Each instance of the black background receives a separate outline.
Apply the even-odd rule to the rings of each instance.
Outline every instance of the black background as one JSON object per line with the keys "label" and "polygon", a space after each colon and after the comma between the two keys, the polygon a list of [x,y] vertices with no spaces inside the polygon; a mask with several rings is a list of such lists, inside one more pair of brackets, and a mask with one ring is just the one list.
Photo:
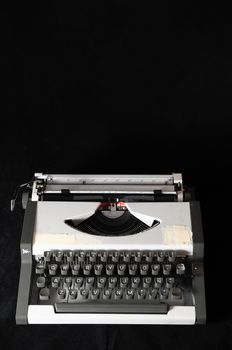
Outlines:
{"label": "black background", "polygon": [[[51,4],[30,6],[21,4],[16,7],[10,3],[1,9],[4,26],[2,45],[2,88],[0,150],[0,328],[2,348],[9,349],[27,348],[34,349],[129,349],[203,349],[209,346],[212,350],[232,347],[231,333],[232,329],[231,290],[228,283],[231,279],[231,249],[229,245],[231,224],[231,116],[232,74],[231,27],[226,8],[179,7],[158,8],[153,5],[121,1],[109,1],[92,5],[84,3],[75,8]],[[55,173],[141,173],[148,174],[182,172],[185,184],[195,186],[197,197],[201,202],[205,240],[205,270],[208,320],[206,326],[116,326],[112,325],[34,326],[15,326],[14,318],[20,265],[19,246],[23,214],[19,206],[12,215],[9,204],[12,193],[16,185],[30,180],[34,172]]]}

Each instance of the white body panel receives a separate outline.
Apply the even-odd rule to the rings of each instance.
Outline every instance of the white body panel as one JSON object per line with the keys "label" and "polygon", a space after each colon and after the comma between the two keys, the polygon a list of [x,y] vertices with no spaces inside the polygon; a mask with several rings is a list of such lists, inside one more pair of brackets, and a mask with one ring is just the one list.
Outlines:
{"label": "white body panel", "polygon": [[168,314],[102,314],[92,313],[94,314],[86,313],[55,313],[53,306],[49,305],[29,305],[28,310],[28,323],[31,324],[166,324],[164,325],[171,324],[195,324],[195,318],[196,318],[194,306],[176,306],[170,307]]}
{"label": "white body panel", "polygon": [[75,218],[84,219],[93,214],[100,204],[96,202],[38,202],[33,241],[33,255],[43,255],[44,251],[57,249],[76,250],[80,249],[121,250],[181,250],[190,255],[193,253],[192,232],[189,203],[185,202],[174,202],[128,203],[126,204],[131,213],[149,225],[150,225],[154,218],[160,221],[159,225],[145,231],[131,235],[114,237],[112,236],[97,236],[81,232],[65,224],[64,220]]}

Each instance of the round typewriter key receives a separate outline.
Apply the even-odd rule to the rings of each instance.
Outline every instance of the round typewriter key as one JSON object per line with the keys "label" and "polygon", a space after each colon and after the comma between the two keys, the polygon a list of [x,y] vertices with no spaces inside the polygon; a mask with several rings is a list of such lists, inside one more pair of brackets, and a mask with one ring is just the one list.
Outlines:
{"label": "round typewriter key", "polygon": [[170,251],[168,257],[169,262],[174,262],[175,261],[176,253],[175,251]]}
{"label": "round typewriter key", "polygon": [[143,279],[143,288],[148,288],[150,286],[151,282],[151,277],[146,277],[144,278]]}
{"label": "round typewriter key", "polygon": [[129,262],[130,260],[131,255],[130,252],[124,252],[123,257],[123,261],[125,262]]}
{"label": "round typewriter key", "polygon": [[172,277],[168,277],[170,278],[166,278],[166,287],[169,288],[173,286],[174,282],[174,278]]}
{"label": "round typewriter key", "polygon": [[155,279],[155,283],[154,284],[156,288],[160,288],[163,282],[163,278],[162,277],[158,277],[156,278]]}
{"label": "round typewriter key", "polygon": [[129,266],[129,274],[131,275],[135,275],[137,270],[137,264],[132,264],[130,265]]}
{"label": "round typewriter key", "polygon": [[83,262],[85,259],[86,253],[84,251],[80,251],[78,255],[79,261]]}
{"label": "round typewriter key", "polygon": [[40,300],[43,300],[44,301],[49,299],[50,294],[50,290],[47,288],[42,288],[40,291],[39,296]]}
{"label": "round typewriter key", "polygon": [[160,293],[160,299],[167,299],[169,291],[168,288],[161,288]]}
{"label": "round typewriter key", "polygon": [[148,262],[152,262],[153,256],[153,252],[150,251],[146,253],[146,261]]}
{"label": "round typewriter key", "polygon": [[172,291],[171,295],[172,299],[177,300],[181,299],[182,297],[182,292],[180,288],[173,288]]}
{"label": "round typewriter key", "polygon": [[71,300],[75,300],[77,297],[77,290],[71,289],[69,292],[69,297]]}
{"label": "round typewriter key", "polygon": [[112,275],[114,270],[114,265],[112,264],[107,264],[106,267],[106,274],[108,275]]}
{"label": "round typewriter key", "polygon": [[75,278],[75,285],[74,283],[75,287],[76,288],[80,288],[82,285],[83,281],[83,277],[79,277]]}
{"label": "round typewriter key", "polygon": [[126,288],[126,287],[128,283],[128,277],[122,277],[124,278],[120,278],[120,287],[122,288]]}
{"label": "round typewriter key", "polygon": [[72,262],[74,257],[74,252],[72,251],[68,251],[67,254],[67,260],[68,262]]}
{"label": "round typewriter key", "polygon": [[131,281],[131,284],[133,288],[137,288],[140,282],[140,277],[133,277]]}
{"label": "round typewriter key", "polygon": [[137,289],[138,299],[144,299],[146,295],[146,290],[144,289],[138,289],[138,291]]}
{"label": "round typewriter key", "polygon": [[182,263],[180,263],[176,265],[176,274],[181,275],[185,273],[185,265]]}
{"label": "round typewriter key", "polygon": [[97,280],[97,285],[99,288],[103,288],[104,287],[106,282],[106,278],[104,277],[99,277]]}
{"label": "round typewriter key", "polygon": [[126,265],[124,264],[120,264],[120,266],[119,264],[117,268],[118,272],[118,275],[124,275],[126,269]]}
{"label": "round typewriter key", "polygon": [[157,296],[158,290],[155,288],[151,288],[149,291],[149,295],[148,293],[149,299],[155,299]]}
{"label": "round typewriter key", "polygon": [[158,254],[157,258],[158,262],[163,262],[164,260],[165,255],[163,251],[159,251],[161,252],[158,252]]}
{"label": "round typewriter key", "polygon": [[64,278],[64,286],[66,287],[70,287],[72,283],[72,278],[71,277],[68,277]]}
{"label": "round typewriter key", "polygon": [[169,264],[164,264],[163,267],[163,274],[165,275],[169,275],[171,271],[171,265]]}
{"label": "round typewriter key", "polygon": [[112,259],[113,262],[118,262],[119,258],[119,252],[113,252]]}
{"label": "round typewriter key", "polygon": [[97,253],[93,251],[91,252],[90,253],[89,258],[91,262],[95,262],[96,261]]}
{"label": "round typewriter key", "polygon": [[53,288],[58,288],[60,281],[60,277],[52,277],[51,282]]}
{"label": "round typewriter key", "polygon": [[107,261],[108,253],[105,251],[101,253],[101,257],[100,258],[102,262],[106,262]]}
{"label": "round typewriter key", "polygon": [[90,275],[91,270],[92,266],[91,264],[87,264],[83,266],[83,271],[84,275]]}
{"label": "round typewriter key", "polygon": [[114,288],[117,283],[117,277],[113,277],[109,278],[109,288]]}
{"label": "round typewriter key", "polygon": [[58,299],[62,300],[65,299],[66,295],[66,290],[62,288],[58,288],[57,293],[57,295]]}
{"label": "round typewriter key", "polygon": [[81,299],[87,299],[89,291],[88,293],[88,290],[84,289],[83,289],[80,291]]}
{"label": "round typewriter key", "polygon": [[44,273],[44,264],[40,262],[36,264],[36,274],[40,274]]}
{"label": "round typewriter key", "polygon": [[95,279],[94,277],[87,277],[86,280],[86,286],[85,284],[86,288],[90,288],[94,283]]}
{"label": "round typewriter key", "polygon": [[151,266],[152,270],[152,275],[158,275],[160,270],[160,265],[159,264],[155,264]]}
{"label": "round typewriter key", "polygon": [[135,253],[135,257],[134,257],[136,262],[140,262],[142,258],[142,252],[139,251]]}
{"label": "round typewriter key", "polygon": [[42,276],[37,278],[37,282],[36,283],[38,288],[43,288],[45,285],[45,277]]}
{"label": "round typewriter key", "polygon": [[44,254],[44,259],[47,263],[48,262],[50,261],[51,253],[50,251],[45,251]]}
{"label": "round typewriter key", "polygon": [[116,289],[115,292],[115,299],[117,299],[117,300],[122,298],[123,293],[122,289]]}
{"label": "round typewriter key", "polygon": [[101,264],[96,264],[98,265],[94,265],[94,271],[95,275],[101,275],[103,267],[103,265]]}
{"label": "round typewriter key", "polygon": [[57,270],[57,266],[58,268],[57,264],[51,264],[49,267],[49,274],[51,275],[55,275]]}
{"label": "round typewriter key", "polygon": [[55,255],[55,259],[58,263],[59,262],[62,260],[63,255],[62,251],[57,251]]}
{"label": "round typewriter key", "polygon": [[149,267],[149,265],[147,264],[142,264],[140,267],[140,271],[141,275],[147,275]]}
{"label": "round typewriter key", "polygon": [[60,267],[61,271],[61,275],[67,275],[68,274],[69,266],[68,264],[62,264]]}
{"label": "round typewriter key", "polygon": [[80,266],[79,264],[76,264],[72,265],[72,274],[74,275],[78,275],[79,274]]}
{"label": "round typewriter key", "polygon": [[134,289],[129,288],[128,290],[127,288],[126,295],[126,299],[133,299],[135,291],[134,290]]}
{"label": "round typewriter key", "polygon": [[99,289],[95,288],[94,287],[91,291],[91,299],[95,300],[98,299],[100,293]]}
{"label": "round typewriter key", "polygon": [[103,299],[109,299],[111,296],[111,290],[109,289],[105,289],[103,293]]}

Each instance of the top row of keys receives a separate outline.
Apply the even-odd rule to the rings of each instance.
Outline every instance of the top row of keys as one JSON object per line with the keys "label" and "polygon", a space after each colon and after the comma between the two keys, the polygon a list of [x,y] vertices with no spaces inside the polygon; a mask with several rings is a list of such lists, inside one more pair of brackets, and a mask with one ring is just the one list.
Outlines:
{"label": "top row of keys", "polygon": [[117,262],[121,260],[125,262],[130,262],[132,258],[136,262],[140,262],[144,260],[148,262],[152,262],[154,258],[159,262],[163,262],[166,258],[170,262],[174,262],[176,257],[176,252],[174,251],[115,251],[44,251],[44,260],[48,262],[54,259],[59,262],[66,258],[67,262],[71,262],[76,259],[80,262],[84,262],[87,258],[91,262],[95,262],[100,259],[101,262],[106,262],[110,260],[113,262]]}

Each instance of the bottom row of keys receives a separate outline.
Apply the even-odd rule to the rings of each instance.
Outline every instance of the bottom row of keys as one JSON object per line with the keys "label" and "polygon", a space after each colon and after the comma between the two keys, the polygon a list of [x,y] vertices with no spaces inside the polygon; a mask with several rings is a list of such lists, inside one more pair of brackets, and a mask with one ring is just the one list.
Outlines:
{"label": "bottom row of keys", "polygon": [[[109,299],[118,300],[122,299],[131,300],[131,299],[142,300],[147,298],[152,299],[158,298],[162,300],[169,298],[175,300],[179,300],[183,297],[181,289],[176,287],[169,289],[164,287],[159,289],[154,288],[144,289],[141,288],[137,289],[128,288],[126,289],[117,288],[113,290],[111,289],[104,289],[103,291],[97,288],[87,289],[79,289],[81,290],[72,289],[58,288],[56,294],[57,292],[57,299],[60,301],[70,301],[70,302],[75,300],[79,301],[89,299],[95,300],[99,298],[105,300]],[[49,300],[50,294],[50,289],[45,287],[40,290],[39,296],[41,301]]]}

